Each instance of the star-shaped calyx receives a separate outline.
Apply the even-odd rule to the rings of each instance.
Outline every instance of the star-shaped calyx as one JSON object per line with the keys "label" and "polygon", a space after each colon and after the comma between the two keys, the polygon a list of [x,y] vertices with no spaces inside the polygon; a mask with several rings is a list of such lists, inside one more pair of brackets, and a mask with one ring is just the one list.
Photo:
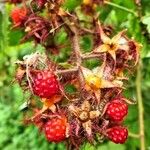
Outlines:
{"label": "star-shaped calyx", "polygon": [[126,29],[120,32],[112,38],[109,38],[104,32],[101,26],[100,22],[98,22],[98,24],[100,35],[102,42],[102,44],[97,47],[97,48],[92,51],[95,53],[109,53],[116,63],[116,53],[118,50],[122,50],[127,51],[129,50],[128,42],[126,38],[123,36],[126,31]]}
{"label": "star-shaped calyx", "polygon": [[94,94],[96,98],[97,103],[99,103],[101,98],[101,90],[107,88],[122,88],[123,84],[124,83],[120,80],[114,79],[108,79],[108,75],[105,72],[105,68],[106,66],[104,62],[100,67],[97,67],[92,70],[87,69],[89,68],[81,67],[81,68],[85,81],[85,89],[89,92],[94,93]]}
{"label": "star-shaped calyx", "polygon": [[81,124],[88,135],[90,137],[92,133],[92,120],[100,116],[100,112],[97,110],[91,110],[91,106],[89,102],[90,101],[85,100],[81,105],[80,107],[79,107],[72,105],[69,106],[69,110],[77,119],[79,124]]}

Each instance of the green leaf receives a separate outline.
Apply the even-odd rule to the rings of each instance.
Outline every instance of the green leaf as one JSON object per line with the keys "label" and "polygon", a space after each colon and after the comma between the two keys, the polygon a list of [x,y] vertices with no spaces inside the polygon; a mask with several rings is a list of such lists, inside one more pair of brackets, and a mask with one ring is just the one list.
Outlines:
{"label": "green leaf", "polygon": [[120,144],[116,144],[112,142],[109,142],[108,145],[108,149],[111,150],[125,150],[125,148],[126,150],[125,145]]}
{"label": "green leaf", "polygon": [[117,14],[116,16],[116,11],[114,10],[112,10],[108,15],[104,22],[106,24],[116,26],[118,23]]}
{"label": "green leaf", "polygon": [[68,93],[72,94],[77,91],[77,90],[74,85],[69,84],[65,86],[65,91]]}
{"label": "green leaf", "polygon": [[143,24],[147,25],[147,30],[150,34],[150,15],[146,15],[148,16],[144,16],[142,19]]}
{"label": "green leaf", "polygon": [[81,148],[81,150],[96,150],[95,146],[92,145],[88,143],[84,143],[84,144]]}
{"label": "green leaf", "polygon": [[74,10],[81,2],[83,0],[66,0],[65,3],[64,7],[70,11]]}

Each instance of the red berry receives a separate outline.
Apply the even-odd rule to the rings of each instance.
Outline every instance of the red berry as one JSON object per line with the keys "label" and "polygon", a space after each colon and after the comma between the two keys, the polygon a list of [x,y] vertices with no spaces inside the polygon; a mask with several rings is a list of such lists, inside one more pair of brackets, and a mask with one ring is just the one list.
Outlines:
{"label": "red berry", "polygon": [[33,90],[34,94],[42,98],[49,98],[53,96],[59,92],[59,87],[58,82],[55,75],[51,72],[46,70],[44,71],[40,71],[36,74],[35,75],[34,77],[33,75]]}
{"label": "red berry", "polygon": [[116,121],[122,121],[125,116],[127,115],[128,111],[128,105],[122,101],[117,100],[113,100],[113,101],[109,103],[107,107],[106,114],[108,115],[111,120]]}
{"label": "red berry", "polygon": [[128,131],[125,127],[119,126],[115,126],[117,127],[113,127],[107,130],[107,137],[112,141],[117,144],[120,144],[118,143],[123,144],[127,139],[128,135]]}
{"label": "red berry", "polygon": [[20,26],[23,22],[25,19],[27,15],[27,9],[23,8],[18,8],[14,9],[11,13],[11,18],[12,20],[14,25],[16,26]]}
{"label": "red berry", "polygon": [[51,142],[59,142],[63,141],[66,137],[66,129],[67,121],[66,117],[62,116],[58,116],[58,117],[53,118],[46,123],[44,129],[47,140]]}

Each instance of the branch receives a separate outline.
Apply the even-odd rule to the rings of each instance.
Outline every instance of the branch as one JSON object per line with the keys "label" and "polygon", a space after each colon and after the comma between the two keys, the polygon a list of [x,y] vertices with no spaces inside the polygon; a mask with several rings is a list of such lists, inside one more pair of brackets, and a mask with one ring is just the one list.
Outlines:
{"label": "branch", "polygon": [[74,68],[70,69],[58,70],[57,69],[56,74],[63,74],[74,73],[78,71],[78,68]]}
{"label": "branch", "polygon": [[79,77],[79,78],[80,85],[81,91],[84,86],[84,78],[81,70],[82,62],[81,52],[80,50],[79,39],[78,35],[79,36],[78,30],[75,25],[74,23],[76,23],[75,22],[72,24],[69,26],[73,34],[72,34],[71,38],[71,42],[72,48],[75,54],[76,60],[76,65],[78,69]]}
{"label": "branch", "polygon": [[90,54],[87,53],[82,55],[81,54],[82,59],[86,59],[97,58],[101,58],[102,56],[102,54],[94,54],[88,53]]}
{"label": "branch", "polygon": [[139,130],[140,138],[141,150],[145,150],[145,142],[144,127],[144,112],[143,103],[142,96],[141,85],[142,81],[141,68],[141,62],[139,62],[137,70],[136,83],[136,92],[138,104],[139,117],[139,121],[140,131]]}
{"label": "branch", "polygon": [[138,134],[133,133],[129,132],[129,136],[135,138],[140,138],[140,135]]}
{"label": "branch", "polygon": [[134,15],[134,16],[138,17],[138,14],[134,11],[125,7],[119,5],[105,0],[104,3],[106,4],[117,8],[128,12]]}

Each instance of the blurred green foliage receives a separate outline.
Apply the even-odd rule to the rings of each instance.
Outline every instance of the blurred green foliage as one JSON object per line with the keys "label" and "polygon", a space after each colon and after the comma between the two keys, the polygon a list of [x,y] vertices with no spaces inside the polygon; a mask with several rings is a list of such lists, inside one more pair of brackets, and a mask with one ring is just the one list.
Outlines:
{"label": "blurred green foliage", "polygon": [[[20,59],[26,54],[30,54],[35,50],[32,43],[28,42],[24,44],[19,44],[19,41],[23,34],[20,30],[10,30],[10,21],[9,14],[12,7],[0,3],[0,149],[7,150],[31,150],[41,150],[48,149],[52,150],[57,149],[59,150],[64,149],[64,144],[57,144],[57,145],[47,142],[42,134],[38,130],[35,126],[25,126],[22,122],[23,117],[21,112],[19,112],[19,107],[23,102],[26,98],[17,84],[13,82],[15,71],[15,66],[14,64],[15,60]],[[150,116],[149,118],[150,110],[150,100],[149,96],[150,86],[150,32],[150,5],[149,0],[142,0],[142,18],[137,18],[132,14],[123,10],[108,5],[100,6],[97,11],[100,13],[100,18],[102,22],[106,25],[111,25],[116,32],[124,28],[128,28],[128,35],[131,37],[135,37],[136,40],[142,43],[143,47],[141,51],[142,67],[142,92],[144,107],[144,117],[146,141],[146,148],[150,150]],[[102,144],[94,146],[85,143],[81,149],[90,150],[117,150],[115,149],[124,150],[136,150],[140,149],[139,140],[131,137],[129,137],[128,141],[123,145],[117,145],[106,141]],[[126,122],[125,122],[129,129],[133,133],[138,133],[139,129],[138,118],[138,110],[137,105],[133,106],[130,106],[129,113]],[[135,76],[133,76],[129,83],[125,93],[126,96],[131,98],[136,99],[135,87]],[[123,0],[113,0],[114,3],[136,11],[137,7],[133,1],[129,0],[121,1]],[[72,11],[77,6],[81,4],[81,0],[67,0],[65,6],[68,10]],[[81,39],[81,44],[82,48],[89,52],[92,44],[88,36]],[[62,63],[70,53],[65,48],[54,60]],[[58,35],[57,41],[62,44],[66,39],[66,34],[62,32],[62,33]],[[90,68],[96,65],[97,61],[90,61],[86,63],[88,66]],[[38,46],[37,50],[38,49],[42,50],[42,46]],[[143,32],[144,29],[145,35]]]}

